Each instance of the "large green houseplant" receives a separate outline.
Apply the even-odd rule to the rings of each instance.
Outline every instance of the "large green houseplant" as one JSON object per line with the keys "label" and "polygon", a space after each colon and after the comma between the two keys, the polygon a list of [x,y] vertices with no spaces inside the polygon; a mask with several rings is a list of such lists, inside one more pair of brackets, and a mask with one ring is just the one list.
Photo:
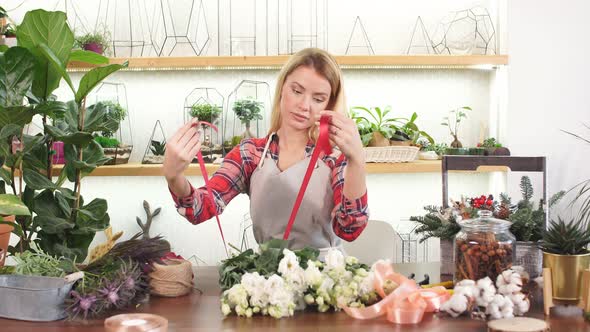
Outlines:
{"label": "large green houseplant", "polygon": [[[0,190],[3,195],[6,183],[12,191],[10,199],[14,202],[14,196],[29,209],[32,215],[17,215],[14,232],[19,238],[18,244],[10,249],[11,252],[28,250],[34,242],[44,251],[51,255],[84,260],[89,246],[96,232],[105,229],[109,223],[106,200],[98,198],[86,203],[81,194],[81,179],[107,161],[99,144],[94,141],[91,133],[105,130],[106,116],[104,112],[86,113],[86,97],[102,80],[127,65],[108,64],[108,59],[92,52],[72,49],[74,42],[74,36],[67,23],[65,13],[35,10],[27,13],[17,31],[17,47],[0,49],[0,122]],[[68,61],[79,61],[101,66],[95,67],[82,76],[77,89],[65,69]],[[54,141],[63,141],[66,163],[58,178],[54,182],[51,146]],[[73,92],[74,100],[67,102],[58,101],[52,93],[59,85],[62,77]],[[31,122],[34,115],[42,117],[44,129],[42,134],[31,136],[24,133],[24,126]],[[21,173],[23,182],[14,179],[17,173]],[[58,127],[53,124],[60,119],[65,125]],[[0,203],[0,215],[7,212]],[[66,187],[66,181],[70,182],[73,190]],[[23,103],[26,96],[28,104]]]}

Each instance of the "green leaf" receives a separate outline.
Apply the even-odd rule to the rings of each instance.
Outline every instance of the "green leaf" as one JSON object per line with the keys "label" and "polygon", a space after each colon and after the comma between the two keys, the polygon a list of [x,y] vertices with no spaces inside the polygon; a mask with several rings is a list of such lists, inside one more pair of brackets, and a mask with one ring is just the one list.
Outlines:
{"label": "green leaf", "polygon": [[56,188],[55,184],[44,176],[37,172],[29,169],[24,170],[23,178],[26,184],[30,187],[35,190],[52,189]]}
{"label": "green leaf", "polygon": [[67,218],[71,218],[71,211],[72,207],[68,199],[65,195],[58,191],[56,191],[55,194],[55,198],[61,210]]}
{"label": "green leaf", "polygon": [[78,91],[76,94],[76,102],[79,103],[90,93],[92,89],[97,86],[100,82],[113,73],[123,68],[129,67],[127,61],[122,64],[114,64],[102,67],[95,68],[86,73],[82,78],[79,85]]}
{"label": "green leaf", "polygon": [[4,108],[0,107],[0,128],[10,124],[14,124],[22,126],[31,122],[34,114],[33,110],[29,107],[25,106],[13,106]]}
{"label": "green leaf", "polygon": [[57,141],[61,141],[65,144],[71,144],[79,146],[86,147],[93,140],[93,136],[89,133],[85,132],[81,132],[67,133],[60,129],[56,127],[46,124],[45,127],[46,132],[50,135]]}
{"label": "green leaf", "polygon": [[42,43],[38,47],[40,50],[42,55],[46,57],[50,66],[64,79],[70,88],[73,93],[76,94],[75,88],[68,73],[67,73],[65,64],[60,60],[46,44]]}
{"label": "green leaf", "polygon": [[35,196],[33,210],[37,215],[41,215],[57,217],[64,217],[58,204],[55,200],[53,192],[50,190],[45,190]]}
{"label": "green leaf", "polygon": [[11,176],[10,172],[6,169],[2,168],[0,164],[0,177],[5,183],[1,184],[4,185],[11,185],[12,183]]}
{"label": "green leaf", "polygon": [[33,219],[35,223],[42,228],[43,232],[51,234],[59,234],[64,232],[65,230],[72,229],[76,226],[67,219],[63,218],[56,217],[50,216],[37,216]]}
{"label": "green leaf", "polygon": [[98,166],[104,165],[111,158],[105,157],[103,150],[97,142],[93,141],[83,150],[83,161],[78,161],[78,148],[72,145],[65,145],[64,149],[65,153],[66,165],[64,169],[67,173],[68,178],[71,182],[75,182],[75,169],[81,169],[81,176],[84,177],[91,173]]}
{"label": "green leaf", "polygon": [[93,234],[107,228],[109,224],[110,218],[107,212],[108,207],[105,199],[95,199],[85,206],[84,206],[77,211],[76,229],[72,230],[71,234]]}
{"label": "green leaf", "polygon": [[0,194],[0,215],[8,215],[29,216],[30,212],[26,205],[24,205],[18,196],[10,194]]}
{"label": "green leaf", "polygon": [[37,64],[35,70],[35,77],[33,83],[33,94],[45,101],[58,86],[62,76],[57,69],[51,65],[38,46],[42,43],[48,45],[52,52],[62,64],[66,63],[70,55],[74,42],[74,36],[67,23],[67,19],[65,13],[61,12],[49,12],[40,9],[27,12],[17,30],[17,37],[18,45],[25,47],[37,58]]}
{"label": "green leaf", "polygon": [[107,131],[112,133],[116,132],[119,128],[119,120],[112,116],[110,116],[106,104],[102,102],[100,102],[89,106],[86,108],[84,126],[84,130],[87,132],[102,132]]}
{"label": "green leaf", "polygon": [[7,51],[10,47],[9,47],[6,45],[0,45],[0,52],[3,53]]}
{"label": "green leaf", "polygon": [[22,106],[24,98],[27,92],[31,87],[33,79],[35,60],[32,54],[26,48],[18,47],[12,47],[4,53],[0,55],[0,105],[4,107],[13,106]]}
{"label": "green leaf", "polygon": [[62,118],[68,109],[66,103],[59,101],[47,101],[37,105],[34,110],[35,113],[49,116],[50,118],[55,119]]}
{"label": "green leaf", "polygon": [[20,136],[21,131],[23,127],[15,124],[9,124],[4,126],[0,129],[0,140],[5,140],[10,137],[15,135]]}
{"label": "green leaf", "polygon": [[91,64],[98,65],[109,64],[109,59],[102,55],[98,54],[94,52],[83,50],[75,50],[70,53],[69,61],[77,61],[86,63]]}

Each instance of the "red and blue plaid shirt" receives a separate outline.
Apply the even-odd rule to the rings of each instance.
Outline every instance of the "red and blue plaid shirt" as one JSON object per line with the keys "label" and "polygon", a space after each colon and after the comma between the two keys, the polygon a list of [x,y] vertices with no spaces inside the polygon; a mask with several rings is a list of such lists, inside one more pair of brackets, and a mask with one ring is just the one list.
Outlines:
{"label": "red and blue plaid shirt", "polygon": [[[215,207],[208,197],[208,193],[205,187],[196,189],[191,185],[191,193],[185,197],[178,197],[171,191],[178,212],[190,222],[194,224],[198,224],[214,217],[214,210],[220,215],[228,203],[239,193],[249,193],[250,178],[261,159],[267,138],[255,138],[244,140],[227,154],[219,169],[214,173],[209,182],[211,190],[215,198]],[[347,164],[346,157],[336,150],[332,155],[326,155],[322,152],[319,157],[331,170],[331,175],[334,205],[332,213],[332,228],[337,236],[347,241],[354,241],[366,226],[368,221],[368,215],[367,192],[359,198],[352,200],[345,197],[343,193],[344,181],[344,170]],[[279,150],[278,136],[276,134],[269,146],[268,152],[273,160],[277,163]],[[314,146],[313,142],[309,141],[306,147],[306,157],[311,156]]]}

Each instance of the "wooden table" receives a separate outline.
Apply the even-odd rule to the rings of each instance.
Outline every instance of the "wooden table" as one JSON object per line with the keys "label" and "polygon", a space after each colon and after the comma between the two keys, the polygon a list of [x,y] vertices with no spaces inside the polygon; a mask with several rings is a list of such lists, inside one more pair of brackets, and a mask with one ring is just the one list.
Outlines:
{"label": "wooden table", "polygon": [[[277,320],[269,316],[248,318],[239,318],[235,316],[224,318],[220,310],[218,278],[217,269],[213,267],[199,267],[195,272],[198,287],[203,293],[196,291],[187,296],[176,298],[166,298],[152,297],[148,304],[140,306],[137,311],[151,313],[166,317],[169,321],[169,331],[265,331],[269,330],[296,331],[378,331],[486,331],[486,323],[462,317],[454,319],[442,314],[426,314],[423,321],[416,325],[392,325],[384,317],[365,321],[353,319],[342,312],[334,313],[296,312],[294,317]],[[16,332],[37,331],[41,332],[68,331],[103,331],[103,320],[91,320],[86,323],[62,321],[42,323],[0,319],[0,332]],[[590,331],[590,323],[585,322],[580,315],[567,317],[554,315],[546,320],[551,324],[552,331]],[[540,292],[535,298],[533,309],[527,316],[543,319]]]}

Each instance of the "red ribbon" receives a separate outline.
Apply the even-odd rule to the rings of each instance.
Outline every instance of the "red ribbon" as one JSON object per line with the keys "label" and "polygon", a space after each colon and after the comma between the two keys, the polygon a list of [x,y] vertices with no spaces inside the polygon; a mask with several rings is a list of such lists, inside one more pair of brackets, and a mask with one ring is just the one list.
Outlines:
{"label": "red ribbon", "polygon": [[[205,183],[205,186],[207,190],[209,198],[212,204],[214,209],[214,213],[217,221],[218,226],[227,256],[229,257],[229,253],[220,221],[217,211],[217,209],[212,191],[209,185],[209,180],[207,172],[201,151],[199,150],[197,154],[197,157],[202,175]],[[214,125],[208,122],[204,121],[200,121],[192,124],[193,127],[204,124],[210,127],[218,133],[218,128]]]}
{"label": "red ribbon", "polygon": [[[363,308],[352,308],[344,305],[342,309],[350,316],[357,319],[370,319],[385,315],[388,321],[397,324],[416,324],[422,321],[424,312],[434,312],[440,310],[441,305],[449,299],[450,295],[445,288],[441,286],[425,289],[420,288],[415,281],[395,272],[390,264],[384,261],[378,261],[375,267],[375,274],[374,287],[378,294],[382,297],[381,301],[371,306]],[[391,280],[399,286],[387,296],[382,288],[387,280]]]}
{"label": "red ribbon", "polygon": [[320,152],[323,151],[329,156],[332,152],[332,148],[329,141],[329,125],[330,117],[325,115],[320,118],[319,135],[316,145],[313,152],[308,166],[301,186],[292,211],[285,231],[283,239],[288,240],[291,230],[302,201],[305,192],[312,174],[314,168],[319,157]]}

